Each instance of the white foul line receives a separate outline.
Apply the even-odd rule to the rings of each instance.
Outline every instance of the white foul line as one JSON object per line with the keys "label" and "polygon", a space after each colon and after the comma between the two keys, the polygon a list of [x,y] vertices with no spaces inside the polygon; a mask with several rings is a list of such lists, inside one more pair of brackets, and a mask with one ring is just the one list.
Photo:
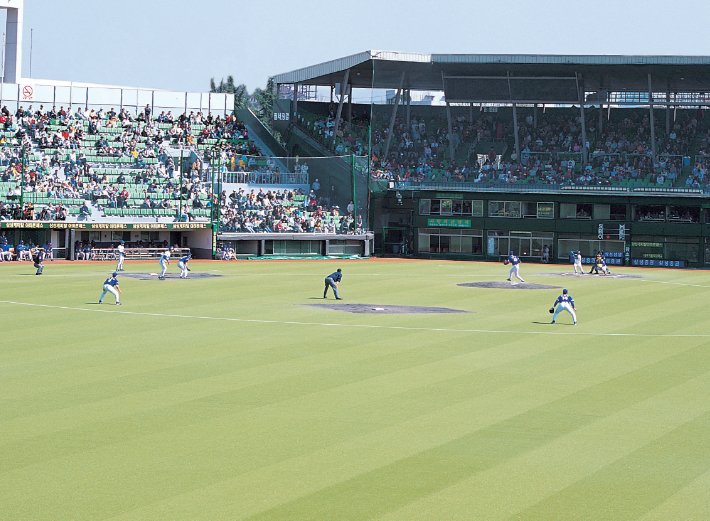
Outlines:
{"label": "white foul line", "polygon": [[417,327],[357,324],[286,321],[221,317],[198,316],[174,314],[166,314],[104,309],[92,309],[63,306],[6,301],[0,301],[0,304],[6,304],[68,310],[140,316],[152,316],[170,318],[179,318],[248,323],[275,324],[313,326],[365,328],[413,331],[434,331],[458,333],[520,334],[553,335],[567,335],[576,336],[580,335],[602,337],[634,337],[657,338],[710,338],[710,334],[653,334],[619,333],[571,332],[498,330],[470,329],[432,328]]}

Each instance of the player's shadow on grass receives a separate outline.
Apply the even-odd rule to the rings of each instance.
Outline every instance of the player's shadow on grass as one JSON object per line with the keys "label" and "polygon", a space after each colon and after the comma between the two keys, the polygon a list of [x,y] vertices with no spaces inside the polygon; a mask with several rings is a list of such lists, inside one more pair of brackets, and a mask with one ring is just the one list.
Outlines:
{"label": "player's shadow on grass", "polygon": [[322,297],[308,297],[309,300],[324,300],[324,298]]}
{"label": "player's shadow on grass", "polygon": [[534,321],[533,324],[548,325],[572,325],[574,324],[558,323],[552,324],[551,321],[547,322],[538,321]]}

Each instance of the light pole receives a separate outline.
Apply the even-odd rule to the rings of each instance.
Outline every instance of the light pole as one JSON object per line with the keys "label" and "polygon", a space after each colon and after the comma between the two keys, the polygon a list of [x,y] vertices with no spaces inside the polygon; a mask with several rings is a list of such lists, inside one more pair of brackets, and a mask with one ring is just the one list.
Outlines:
{"label": "light pole", "polygon": [[183,178],[184,162],[183,153],[183,149],[181,149],[180,164],[180,180],[179,189],[179,216],[178,220],[181,221],[183,213],[182,212],[183,207],[182,206],[182,200]]}
{"label": "light pole", "polygon": [[20,202],[20,216],[23,217],[24,207],[24,193],[25,171],[25,146],[23,143],[22,147],[21,158],[21,184],[20,189],[21,187]]}

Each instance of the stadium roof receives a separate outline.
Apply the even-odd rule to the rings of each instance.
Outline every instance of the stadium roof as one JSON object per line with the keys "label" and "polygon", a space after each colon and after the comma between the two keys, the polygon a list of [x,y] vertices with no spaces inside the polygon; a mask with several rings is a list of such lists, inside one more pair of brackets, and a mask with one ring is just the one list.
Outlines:
{"label": "stadium roof", "polygon": [[[570,97],[578,82],[583,83],[585,92],[648,92],[650,74],[654,93],[703,93],[710,90],[710,56],[633,56],[611,55],[523,55],[421,54],[371,50],[274,76],[277,84],[335,85],[343,81],[345,71],[350,70],[348,82],[354,88],[397,89],[402,81],[403,88],[415,90],[444,90],[449,101],[506,101],[500,98],[501,89],[505,89],[507,99],[522,102],[535,99],[538,89],[543,91],[540,101],[575,101]],[[510,87],[509,77],[520,88]],[[474,94],[483,98],[473,100]]]}

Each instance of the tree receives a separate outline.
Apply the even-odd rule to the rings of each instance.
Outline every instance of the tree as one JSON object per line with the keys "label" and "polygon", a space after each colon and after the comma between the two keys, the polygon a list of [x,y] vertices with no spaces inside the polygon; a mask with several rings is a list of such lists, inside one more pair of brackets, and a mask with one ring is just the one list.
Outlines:
{"label": "tree", "polygon": [[226,82],[222,79],[217,87],[213,77],[210,81],[210,92],[234,94],[234,109],[242,109],[250,107],[250,96],[246,87],[244,84],[235,85],[233,76],[229,75],[227,78]]}
{"label": "tree", "polygon": [[249,100],[249,94],[245,85],[240,83],[235,89],[234,96],[234,106],[235,110],[240,109],[248,108]]}
{"label": "tree", "polygon": [[271,129],[273,124],[273,106],[276,96],[274,78],[270,77],[267,82],[266,88],[264,89],[257,88],[254,92],[253,96],[256,103],[256,108],[258,112],[258,117],[267,128]]}

